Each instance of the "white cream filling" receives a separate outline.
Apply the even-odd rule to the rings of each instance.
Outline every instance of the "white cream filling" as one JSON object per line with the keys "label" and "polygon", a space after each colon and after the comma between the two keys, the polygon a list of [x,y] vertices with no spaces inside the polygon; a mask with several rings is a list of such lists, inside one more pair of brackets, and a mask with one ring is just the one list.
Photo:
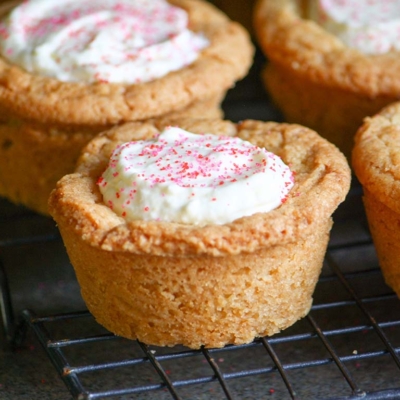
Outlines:
{"label": "white cream filling", "polygon": [[195,33],[188,29],[188,16],[185,10],[173,6],[164,0],[27,0],[17,7],[0,23],[0,51],[6,59],[30,72],[55,78],[61,81],[80,82],[90,82],[99,81],[130,84],[150,81],[182,68],[196,60],[201,50],[209,45],[209,41],[204,35]]}
{"label": "white cream filling", "polygon": [[400,49],[400,0],[310,0],[309,17],[320,25],[329,32],[333,34],[343,41],[347,46],[357,49],[366,54],[379,54],[391,51],[396,51]]}
{"label": "white cream filling", "polygon": [[293,174],[278,156],[238,138],[224,137],[209,134],[197,135],[175,127],[169,127],[157,137],[151,140],[125,143],[115,150],[110,160],[108,167],[98,182],[105,203],[119,215],[128,220],[154,220],[197,225],[222,224],[231,222],[238,218],[252,215],[259,212],[268,212],[281,205],[285,200],[294,183]]}

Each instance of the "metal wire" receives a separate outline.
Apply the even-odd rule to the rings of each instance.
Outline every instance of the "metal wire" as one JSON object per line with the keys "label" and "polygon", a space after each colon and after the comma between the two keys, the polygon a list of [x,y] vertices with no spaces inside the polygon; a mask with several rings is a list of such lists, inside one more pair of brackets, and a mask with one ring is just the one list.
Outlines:
{"label": "metal wire", "polygon": [[218,365],[215,361],[211,356],[209,351],[203,347],[202,350],[203,354],[208,362],[212,368],[222,388],[225,395],[228,400],[233,400],[233,398],[232,394],[231,394],[226,381]]}
{"label": "metal wire", "polygon": [[331,268],[333,269],[341,281],[343,285],[347,290],[368,319],[376,332],[393,358],[399,368],[400,368],[400,359],[386,335],[373,316],[367,309],[362,302],[350,284],[345,278],[337,264],[333,260],[331,255],[328,252],[327,256],[326,256],[330,263]]}
{"label": "metal wire", "polygon": [[315,320],[310,314],[307,317],[311,323],[320,339],[324,345],[331,355],[333,360],[336,364],[340,370],[343,376],[351,388],[353,393],[357,396],[364,396],[365,394],[357,385],[354,380],[349,371],[343,362],[334,349],[334,348],[327,338],[323,331],[318,325]]}
{"label": "metal wire", "polygon": [[292,399],[296,399],[296,393],[285,371],[285,367],[282,364],[279,358],[273,348],[269,342],[266,338],[262,338],[260,339],[266,349],[273,360],[289,392],[289,394]]}
{"label": "metal wire", "polygon": [[144,352],[156,370],[171,394],[174,400],[180,400],[180,397],[176,391],[173,384],[167,374],[163,368],[161,364],[150,350],[146,344],[139,342],[138,342]]}
{"label": "metal wire", "polygon": [[11,342],[13,338],[14,318],[14,314],[11,299],[9,287],[6,273],[1,258],[0,259],[0,315],[1,319],[0,332],[0,338],[3,337],[3,343],[7,346]]}

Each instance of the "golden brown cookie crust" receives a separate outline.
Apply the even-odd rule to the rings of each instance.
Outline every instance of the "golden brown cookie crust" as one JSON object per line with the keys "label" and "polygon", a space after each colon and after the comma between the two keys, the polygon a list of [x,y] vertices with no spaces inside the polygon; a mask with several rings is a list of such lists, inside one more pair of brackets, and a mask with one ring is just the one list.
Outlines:
{"label": "golden brown cookie crust", "polygon": [[378,55],[366,55],[345,45],[341,41],[314,22],[303,18],[304,13],[301,7],[305,2],[293,0],[258,0],[254,12],[254,23],[256,35],[261,47],[272,62],[282,65],[292,70],[296,74],[314,82],[322,83],[328,87],[340,88],[345,91],[349,91],[373,98],[377,96],[397,97],[400,92],[400,55],[397,51]]}
{"label": "golden brown cookie crust", "polygon": [[353,139],[364,118],[375,113],[392,101],[386,97],[379,96],[373,99],[338,88],[331,87],[327,89],[318,83],[304,80],[300,78],[290,69],[271,63],[267,63],[262,75],[263,80],[266,87],[278,108],[282,110],[287,121],[299,123],[317,131],[322,136],[335,145],[350,159],[354,143]]}
{"label": "golden brown cookie crust", "polygon": [[386,107],[376,115],[365,119],[363,126],[359,129],[355,137],[355,146],[352,155],[352,164],[356,175],[364,187],[370,192],[381,202],[394,211],[400,214],[400,171],[399,167],[400,163],[400,103],[395,103]]}
{"label": "golden brown cookie crust", "polygon": [[387,284],[400,296],[400,229],[400,168],[400,103],[396,102],[384,108],[376,115],[366,119],[355,136],[355,144],[352,155],[352,164],[356,175],[363,187],[364,193],[363,198],[370,231],[373,239],[380,266]]}
{"label": "golden brown cookie crust", "polygon": [[169,123],[165,121],[161,123],[131,123],[111,130],[95,138],[85,149],[79,161],[76,172],[61,179],[52,193],[49,204],[50,212],[57,221],[62,220],[74,228],[76,232],[87,243],[105,250],[162,256],[173,254],[177,256],[203,255],[222,256],[257,251],[266,246],[271,246],[294,240],[312,228],[313,223],[319,220],[326,220],[344,198],[349,188],[350,174],[348,165],[343,155],[332,145],[312,131],[302,126],[254,121],[246,121],[238,125],[225,121],[203,121],[184,120],[173,123],[195,133],[236,134],[240,137],[277,154],[287,163],[296,174],[294,187],[290,192],[288,200],[280,207],[268,213],[261,213],[238,219],[229,224],[199,227],[174,223],[135,221],[127,223],[104,204],[96,181],[106,167],[110,154],[117,144],[132,140],[148,138],[159,132]]}
{"label": "golden brown cookie crust", "polygon": [[47,123],[56,123],[97,125],[101,124],[108,125],[131,120],[141,120],[167,114],[174,110],[183,108],[194,102],[222,92],[232,87],[235,81],[245,76],[252,61],[253,49],[248,33],[238,24],[229,20],[225,15],[210,4],[201,0],[168,0],[173,4],[188,11],[190,29],[197,32],[203,32],[212,43],[202,51],[198,59],[190,65],[159,79],[147,83],[131,85],[104,83],[87,84],[83,83],[66,83],[50,78],[31,74],[7,62],[4,58],[0,58],[0,108],[25,118],[38,120]]}
{"label": "golden brown cookie crust", "polygon": [[312,230],[297,241],[264,248],[255,252],[219,257],[205,255],[184,257],[170,255],[166,257],[119,252],[105,251],[84,241],[66,224],[59,225],[61,233],[80,285],[83,298],[98,322],[115,334],[159,346],[172,346],[178,344],[198,348],[203,345],[207,347],[221,347],[227,344],[241,344],[251,342],[255,337],[275,334],[291,325],[308,313],[312,303],[312,295],[321,270],[331,227],[331,219],[327,218],[322,221],[314,221]]}
{"label": "golden brown cookie crust", "polygon": [[385,281],[397,294],[400,298],[400,261],[399,257],[400,251],[400,214],[379,200],[375,195],[364,188],[364,198],[363,198],[369,226],[378,258],[380,267],[381,267]]}

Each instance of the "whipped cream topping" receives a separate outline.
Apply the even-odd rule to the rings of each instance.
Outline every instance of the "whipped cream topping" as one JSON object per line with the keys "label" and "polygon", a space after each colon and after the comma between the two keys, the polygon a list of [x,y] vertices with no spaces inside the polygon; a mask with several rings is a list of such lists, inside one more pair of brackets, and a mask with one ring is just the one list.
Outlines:
{"label": "whipped cream topping", "polygon": [[400,49],[400,0],[310,0],[310,18],[314,20],[329,32],[335,35],[344,42],[347,46],[357,49],[366,54],[379,54]]}
{"label": "whipped cream topping", "polygon": [[129,142],[118,146],[112,155],[107,169],[99,179],[98,184],[105,203],[116,213],[127,220],[154,220],[197,225],[218,224],[228,223],[238,218],[261,212],[267,212],[281,205],[286,199],[294,183],[293,174],[278,156],[239,138],[223,137],[210,134],[199,135],[191,133],[176,127],[169,127],[152,140]]}
{"label": "whipped cream topping", "polygon": [[209,42],[204,35],[195,33],[188,29],[188,16],[185,10],[171,5],[165,0],[27,0],[16,7],[0,24],[0,51],[6,59],[30,72],[68,82],[92,82],[99,81],[129,84],[147,82],[166,75],[170,72],[178,70],[196,60],[201,50],[208,46]]}

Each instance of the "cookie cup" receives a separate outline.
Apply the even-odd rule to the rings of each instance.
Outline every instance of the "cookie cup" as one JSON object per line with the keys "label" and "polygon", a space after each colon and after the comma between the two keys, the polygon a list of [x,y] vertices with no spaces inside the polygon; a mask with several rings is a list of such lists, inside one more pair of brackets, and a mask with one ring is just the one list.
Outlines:
{"label": "cookie cup", "polygon": [[363,187],[364,193],[364,202],[367,218],[381,268],[387,284],[400,296],[400,168],[400,103],[395,103],[386,107],[373,117],[365,119],[364,123],[357,133],[355,139],[355,145],[352,156],[352,164],[356,175]]}
{"label": "cookie cup", "polygon": [[378,55],[367,55],[348,47],[341,41],[314,22],[305,18],[307,1],[285,0],[258,0],[254,10],[254,25],[257,39],[268,60],[267,65],[263,73],[263,80],[269,93],[274,101],[282,111],[287,121],[303,124],[313,129],[339,147],[350,160],[355,133],[362,123],[364,117],[373,115],[386,105],[397,100],[400,92],[400,55],[397,51]]}
{"label": "cookie cup", "polygon": [[[48,197],[55,184],[63,175],[72,171],[80,151],[84,145],[98,133],[111,127],[126,122],[173,115],[188,117],[220,117],[222,113],[220,104],[227,90],[234,86],[235,82],[245,76],[252,62],[253,46],[245,29],[207,2],[200,0],[170,0],[171,3],[186,10],[189,16],[189,29],[198,32],[203,32],[211,44],[201,52],[197,60],[188,66],[153,81],[139,84],[116,84],[104,82],[88,83],[61,82],[55,79],[29,73],[0,56],[0,195],[16,203],[20,203],[41,213],[48,214],[47,203]],[[19,2],[12,2],[0,7],[0,14],[3,15]]]}
{"label": "cookie cup", "polygon": [[49,199],[50,211],[58,225],[88,308],[100,324],[116,334],[152,345],[169,346],[180,344],[193,348],[202,346],[213,347],[251,342],[255,337],[275,334],[306,315],[311,307],[313,291],[320,273],[332,223],[331,215],[348,191],[350,178],[349,168],[344,156],[332,145],[310,130],[301,126],[247,121],[237,125],[221,120],[196,121],[180,120],[177,126],[195,133],[233,134],[280,155],[296,174],[296,182],[286,202],[272,212],[255,214],[223,225],[208,225],[203,227],[158,221],[139,221],[127,222],[104,204],[96,182],[106,166],[112,150],[120,143],[151,137],[164,128],[156,123],[131,123],[98,135],[84,150],[75,173],[62,177]]}
{"label": "cookie cup", "polygon": [[[23,205],[43,215],[48,215],[48,199],[51,191],[61,177],[74,171],[75,165],[83,147],[100,132],[112,128],[106,125],[80,126],[61,124],[47,124],[21,118],[2,115],[0,121],[0,195],[15,203]],[[199,117],[218,118],[224,116],[220,104],[226,93],[222,93],[209,99],[197,102],[183,109],[172,112],[163,118]]]}

